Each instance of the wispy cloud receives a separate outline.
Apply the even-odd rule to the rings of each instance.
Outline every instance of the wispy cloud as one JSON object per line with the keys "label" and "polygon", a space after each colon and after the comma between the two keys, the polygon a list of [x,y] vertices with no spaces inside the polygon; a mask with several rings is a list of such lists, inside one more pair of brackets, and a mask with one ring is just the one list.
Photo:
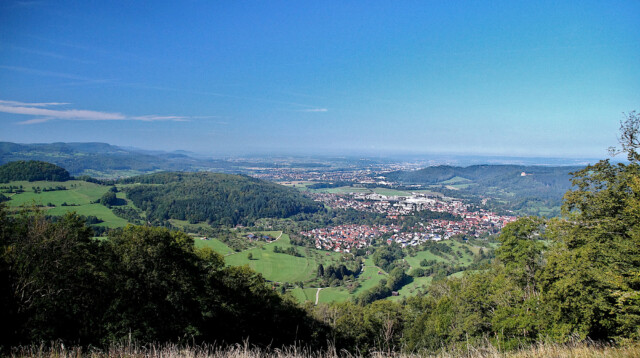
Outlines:
{"label": "wispy cloud", "polygon": [[83,60],[76,58],[63,55],[54,52],[42,51],[24,47],[18,46],[10,46],[13,48],[23,52],[40,56],[43,56],[61,60],[89,64],[96,63],[89,61]]}
{"label": "wispy cloud", "polygon": [[150,115],[146,115],[144,116],[139,116],[131,117],[130,119],[136,120],[147,121],[187,121],[187,117],[177,116],[164,116]]}
{"label": "wispy cloud", "polygon": [[24,106],[39,107],[54,106],[63,105],[67,105],[70,103],[60,102],[54,102],[32,103],[27,103],[15,101],[0,100],[0,105],[17,106]]}
{"label": "wispy cloud", "polygon": [[65,73],[59,72],[47,71],[24,67],[18,66],[12,66],[0,65],[0,69],[17,72],[40,76],[52,77],[68,79],[81,81],[92,82],[98,82],[113,81],[111,80],[89,78],[72,74]]}
{"label": "wispy cloud", "polygon": [[299,110],[302,112],[328,112],[328,109],[326,108],[313,108],[311,109],[307,109]]}
{"label": "wispy cloud", "polygon": [[0,100],[0,112],[30,116],[36,117],[18,123],[21,124],[35,124],[47,122],[53,120],[65,120],[98,121],[128,120],[153,122],[154,121],[175,121],[179,122],[188,121],[190,117],[180,116],[161,116],[157,115],[129,116],[115,112],[105,112],[89,110],[73,109],[52,109],[47,107],[66,105],[68,103],[28,103],[13,101]]}

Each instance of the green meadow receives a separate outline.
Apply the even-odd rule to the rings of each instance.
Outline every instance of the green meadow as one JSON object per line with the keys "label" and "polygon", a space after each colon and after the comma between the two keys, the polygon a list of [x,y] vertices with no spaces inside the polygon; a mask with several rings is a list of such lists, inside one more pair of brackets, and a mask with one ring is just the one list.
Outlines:
{"label": "green meadow", "polygon": [[[319,303],[341,302],[346,301],[375,286],[388,274],[383,270],[373,265],[371,259],[366,259],[364,268],[356,280],[359,287],[351,292],[345,287],[341,286],[335,287],[326,287],[321,289],[318,298]],[[293,297],[302,303],[306,301],[315,303],[317,288],[307,288],[301,289],[298,287],[289,291]],[[354,284],[352,282],[347,284]]]}
{"label": "green meadow", "polygon": [[423,259],[428,261],[433,260],[439,262],[448,262],[452,261],[441,256],[433,254],[431,251],[424,250],[426,251],[421,251],[417,252],[415,256],[406,256],[405,259],[407,263],[412,267],[410,268],[415,268],[420,267],[420,263]]}
{"label": "green meadow", "polygon": [[303,288],[297,287],[293,289],[288,291],[287,291],[295,300],[301,303],[308,302],[315,303],[316,294],[317,292],[317,288]]}
{"label": "green meadow", "polygon": [[[17,208],[21,206],[40,205],[44,207],[48,215],[63,215],[68,212],[75,212],[80,215],[89,216],[95,216],[104,221],[97,226],[104,226],[112,228],[125,226],[128,222],[126,220],[116,216],[110,209],[100,204],[95,203],[110,187],[82,181],[73,180],[65,182],[57,182],[37,181],[33,182],[21,181],[16,181],[1,185],[0,186],[22,186],[25,192],[17,194],[7,194],[11,199],[6,204],[11,208]],[[34,191],[33,187],[39,187],[40,189],[57,187],[58,186],[64,186],[68,190],[60,190],[44,192],[42,191],[38,193]],[[118,193],[118,197],[124,198],[123,194]],[[62,206],[63,203],[68,206]]]}
{"label": "green meadow", "polygon": [[206,247],[211,249],[222,255],[228,255],[233,253],[234,251],[229,247],[225,244],[219,240],[214,238],[208,238],[208,240],[201,240],[202,236],[195,236],[194,239],[195,247],[199,248],[202,247]]}
{"label": "green meadow", "polygon": [[431,283],[433,277],[417,277],[413,278],[412,282],[402,287],[398,292],[399,296],[392,296],[388,298],[391,300],[398,300],[412,296],[425,291]]}
{"label": "green meadow", "polygon": [[[292,245],[288,234],[283,234],[276,241],[226,256],[225,259],[226,264],[232,266],[238,266],[247,265],[256,271],[261,273],[267,280],[279,282],[288,282],[307,281],[315,278],[318,266],[321,262],[324,266],[338,261],[341,255],[334,253],[329,253],[313,249]],[[278,253],[274,252],[275,245],[284,250],[292,247],[302,256],[295,256],[283,253]],[[252,258],[248,259],[250,253]]]}

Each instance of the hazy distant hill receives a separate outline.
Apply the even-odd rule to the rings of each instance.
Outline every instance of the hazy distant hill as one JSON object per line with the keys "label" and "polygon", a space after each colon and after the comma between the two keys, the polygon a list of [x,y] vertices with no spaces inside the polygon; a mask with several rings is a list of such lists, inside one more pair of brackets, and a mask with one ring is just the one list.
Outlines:
{"label": "hazy distant hill", "polygon": [[0,142],[0,164],[21,160],[37,160],[49,162],[64,168],[74,176],[89,175],[96,177],[111,177],[128,176],[158,171],[194,171],[201,170],[232,171],[235,164],[221,160],[206,160],[191,157],[181,153],[147,152],[123,148],[104,143],[61,143],[39,144],[19,144],[7,142]]}
{"label": "hazy distant hill", "polygon": [[468,194],[498,199],[494,203],[502,202],[501,207],[519,212],[521,214],[540,214],[551,216],[559,214],[559,208],[564,193],[571,188],[571,173],[584,168],[580,166],[561,166],[557,167],[535,166],[505,165],[475,165],[467,167],[436,166],[414,171],[398,171],[385,174],[386,179],[406,185],[420,184],[447,190],[455,190],[461,194]]}
{"label": "hazy distant hill", "polygon": [[[242,173],[250,173],[263,168],[300,168],[304,169],[317,168],[327,169],[331,167],[330,162],[312,160],[308,162],[303,158],[276,159],[270,158],[251,158],[228,160],[202,158],[191,152],[183,151],[163,152],[116,146],[104,143],[60,143],[38,144],[20,144],[8,142],[0,142],[0,164],[21,160],[37,160],[49,162],[65,168],[74,176],[87,175],[98,178],[120,178],[162,171],[207,171],[237,174]],[[342,166],[350,167],[352,163],[342,158],[340,162]]]}

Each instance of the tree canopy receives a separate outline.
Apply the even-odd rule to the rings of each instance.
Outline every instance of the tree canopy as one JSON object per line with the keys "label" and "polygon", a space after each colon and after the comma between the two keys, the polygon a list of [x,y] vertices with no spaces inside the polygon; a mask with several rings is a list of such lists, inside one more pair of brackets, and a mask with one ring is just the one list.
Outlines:
{"label": "tree canopy", "polygon": [[286,218],[298,214],[313,213],[323,210],[321,204],[303,196],[297,190],[246,176],[240,175],[205,173],[158,173],[120,180],[120,183],[135,183],[139,184],[124,189],[128,197],[139,208],[146,212],[148,219],[159,221],[170,219],[187,220],[193,223],[206,222],[212,225],[222,225],[231,226],[240,224],[246,225],[260,218]]}
{"label": "tree canopy", "polygon": [[33,161],[17,161],[8,163],[0,166],[0,182],[19,181],[38,181],[42,180],[53,181],[66,181],[71,179],[70,174],[64,169],[53,164],[45,162],[31,160]]}
{"label": "tree canopy", "polygon": [[183,233],[159,228],[131,226],[111,232],[108,240],[94,240],[83,219],[72,213],[55,222],[38,213],[25,212],[15,217],[9,216],[4,208],[0,206],[0,302],[3,308],[0,312],[0,344],[5,346],[55,340],[84,344],[106,344],[130,337],[140,342],[174,341],[179,338],[208,342],[238,343],[250,337],[252,343],[277,346],[297,342],[325,342],[326,327],[313,319],[301,308],[274,292],[261,275],[245,267],[225,267],[223,257],[209,249],[196,249],[192,238]]}

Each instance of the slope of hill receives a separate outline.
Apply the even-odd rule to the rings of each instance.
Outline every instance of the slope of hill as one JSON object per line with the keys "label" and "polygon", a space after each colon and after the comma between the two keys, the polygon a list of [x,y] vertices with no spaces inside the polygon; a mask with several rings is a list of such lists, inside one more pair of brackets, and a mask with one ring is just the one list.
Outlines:
{"label": "slope of hill", "polygon": [[192,223],[206,222],[212,225],[227,225],[248,224],[259,218],[285,218],[300,213],[312,213],[322,210],[322,205],[305,197],[297,190],[269,182],[241,175],[206,173],[157,173],[119,180],[119,184],[135,184],[124,189],[128,198],[139,208],[145,211],[147,219],[162,221],[170,219],[187,220]]}

